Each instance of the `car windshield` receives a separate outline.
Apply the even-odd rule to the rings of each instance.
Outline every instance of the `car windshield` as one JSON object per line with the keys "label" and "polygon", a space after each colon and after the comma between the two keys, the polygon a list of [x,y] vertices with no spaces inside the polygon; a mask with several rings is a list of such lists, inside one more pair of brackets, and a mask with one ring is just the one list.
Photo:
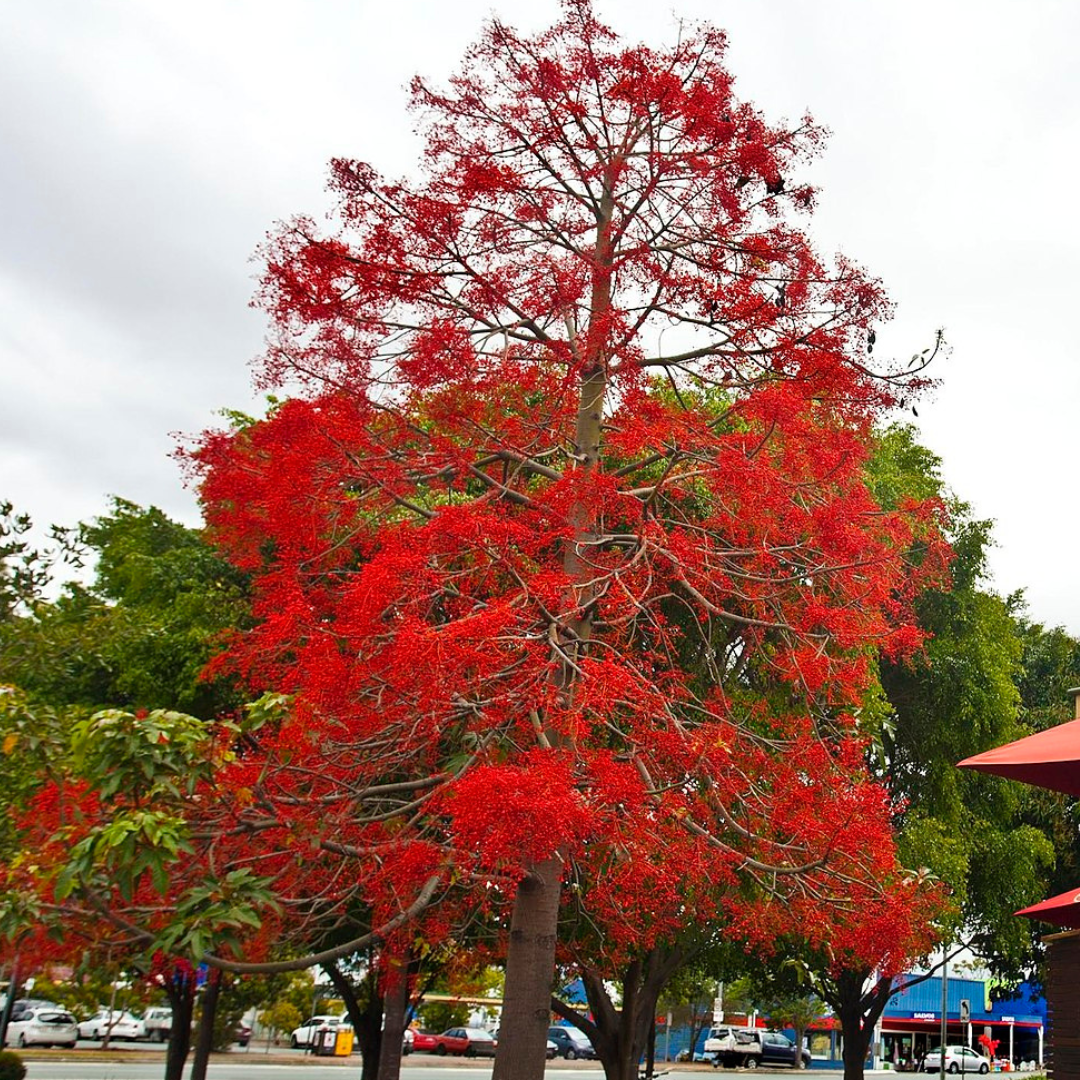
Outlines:
{"label": "car windshield", "polygon": [[486,1031],[481,1029],[469,1029],[468,1037],[476,1041],[494,1041],[492,1036]]}

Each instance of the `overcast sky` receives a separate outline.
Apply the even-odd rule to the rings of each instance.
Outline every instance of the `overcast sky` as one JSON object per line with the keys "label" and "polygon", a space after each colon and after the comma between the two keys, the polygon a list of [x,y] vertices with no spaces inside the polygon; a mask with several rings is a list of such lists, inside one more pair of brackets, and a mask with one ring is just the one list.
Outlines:
{"label": "overcast sky", "polygon": [[[284,4],[275,0],[39,0],[6,6],[0,18],[0,494],[42,522],[72,523],[106,511],[110,494],[159,507],[193,525],[198,512],[169,455],[177,434],[212,426],[218,408],[256,409],[247,363],[261,348],[263,317],[247,307],[256,270],[251,254],[273,221],[297,212],[323,213],[326,163],[334,155],[365,159],[390,176],[409,172],[417,154],[403,87],[415,72],[439,80],[451,72],[491,11],[522,29],[540,29],[559,14],[556,0],[309,0]],[[1026,588],[1031,618],[1080,633],[1080,584],[1073,557],[1080,507],[1070,484],[1080,373],[1073,358],[1080,235],[1074,190],[1080,177],[1080,77],[1075,73],[1080,4],[1047,1],[679,0],[596,0],[598,13],[629,39],[671,42],[678,18],[710,20],[728,30],[737,90],[775,119],[811,113],[834,133],[811,178],[824,189],[812,233],[824,253],[842,250],[883,278],[898,310],[876,351],[908,357],[944,328],[953,352],[936,367],[941,386],[919,409],[923,441],[943,458],[946,481],[981,516],[995,519],[994,586],[1003,593]]]}

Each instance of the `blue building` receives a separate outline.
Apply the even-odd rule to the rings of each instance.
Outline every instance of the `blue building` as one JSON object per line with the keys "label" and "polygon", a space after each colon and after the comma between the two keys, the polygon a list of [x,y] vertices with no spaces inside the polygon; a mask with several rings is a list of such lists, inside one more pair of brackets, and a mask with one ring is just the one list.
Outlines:
{"label": "blue building", "polygon": [[[1040,1064],[1044,1061],[1044,1035],[1046,1024],[1046,1003],[1026,982],[1015,997],[991,1002],[990,995],[992,984],[987,980],[949,977],[947,981],[947,1042],[980,1049],[979,1036],[998,1041],[995,1057],[1006,1058],[1012,1063],[1029,1062]],[[909,985],[903,985],[890,999],[881,1021],[883,1058],[900,1068],[915,1062],[930,1049],[940,1045],[941,1038],[942,978],[936,975],[916,983],[917,975],[906,975]],[[967,1019],[962,1018],[962,1003],[966,1003]]]}

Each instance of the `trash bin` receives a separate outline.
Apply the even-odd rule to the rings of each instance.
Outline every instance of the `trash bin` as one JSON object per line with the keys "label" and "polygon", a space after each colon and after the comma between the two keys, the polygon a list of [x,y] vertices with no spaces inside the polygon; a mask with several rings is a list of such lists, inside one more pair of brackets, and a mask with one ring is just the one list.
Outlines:
{"label": "trash bin", "polygon": [[335,1028],[327,1026],[316,1030],[314,1038],[314,1051],[317,1056],[334,1056],[336,1049],[336,1038],[337,1032]]}
{"label": "trash bin", "polygon": [[335,1047],[334,1052],[336,1056],[350,1056],[353,1050],[354,1036],[354,1032],[352,1028],[348,1026],[341,1026],[336,1030]]}

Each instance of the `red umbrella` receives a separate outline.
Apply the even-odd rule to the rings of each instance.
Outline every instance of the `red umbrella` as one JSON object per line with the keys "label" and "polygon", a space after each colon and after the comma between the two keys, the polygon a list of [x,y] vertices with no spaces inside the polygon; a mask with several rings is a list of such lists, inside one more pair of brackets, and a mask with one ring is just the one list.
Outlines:
{"label": "red umbrella", "polygon": [[1080,718],[962,760],[958,767],[970,768],[1080,797]]}
{"label": "red umbrella", "polygon": [[1015,914],[1071,928],[1080,928],[1080,888],[1075,888],[1034,905],[1019,910]]}

